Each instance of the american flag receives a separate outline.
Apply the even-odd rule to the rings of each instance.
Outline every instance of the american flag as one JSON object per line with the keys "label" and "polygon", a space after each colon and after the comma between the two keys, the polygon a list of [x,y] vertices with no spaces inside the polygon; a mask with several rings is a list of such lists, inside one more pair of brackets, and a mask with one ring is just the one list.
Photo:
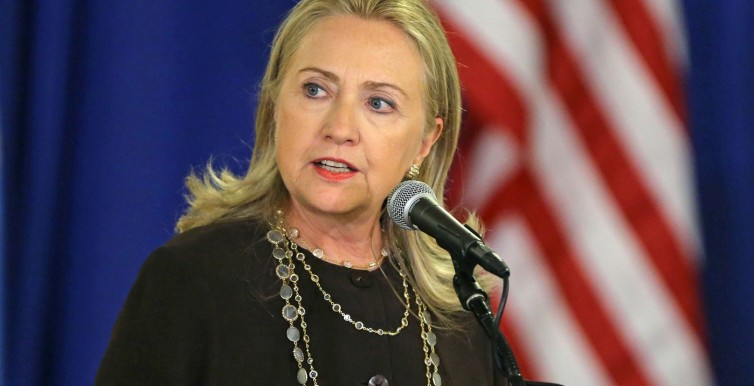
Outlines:
{"label": "american flag", "polygon": [[685,39],[679,2],[672,0],[439,0],[434,3],[443,21],[459,63],[465,99],[465,132],[453,177],[452,201],[476,210],[488,228],[486,240],[511,266],[511,293],[501,327],[512,344],[525,376],[570,385],[588,386],[627,385],[713,385],[703,329],[697,275],[701,254],[693,191],[691,147],[684,106],[682,79],[686,62]]}

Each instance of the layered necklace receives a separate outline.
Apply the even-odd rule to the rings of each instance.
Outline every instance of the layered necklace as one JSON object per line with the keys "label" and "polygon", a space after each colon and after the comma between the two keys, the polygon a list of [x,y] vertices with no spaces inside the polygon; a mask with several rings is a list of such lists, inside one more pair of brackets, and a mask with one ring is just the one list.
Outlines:
{"label": "layered necklace", "polygon": [[[292,353],[298,367],[296,378],[300,385],[306,385],[310,379],[313,385],[318,386],[318,373],[316,369],[308,332],[309,327],[305,318],[306,312],[298,284],[300,278],[296,272],[295,260],[299,261],[322,296],[323,300],[329,304],[332,311],[340,315],[345,322],[351,324],[356,330],[382,336],[396,336],[409,324],[410,304],[409,286],[405,272],[398,270],[402,280],[405,309],[399,325],[393,329],[377,328],[369,326],[347,313],[325,288],[322,284],[319,276],[313,272],[311,266],[307,263],[305,254],[299,250],[299,244],[293,240],[301,238],[298,229],[286,227],[282,211],[277,210],[275,224],[271,224],[271,229],[267,234],[267,239],[273,246],[272,256],[278,261],[274,272],[281,281],[280,296],[284,302],[281,313],[283,317],[289,324],[286,334],[287,338],[293,345]],[[417,308],[417,315],[419,320],[426,372],[427,386],[442,386],[442,380],[438,370],[440,361],[435,349],[437,338],[431,327],[431,316],[415,289],[411,288]],[[343,266],[349,268],[376,269],[387,254],[383,249],[380,259],[362,268],[344,262]],[[317,251],[317,258],[328,261],[323,250],[316,248],[312,252]],[[303,246],[308,247],[304,242],[300,241]]]}

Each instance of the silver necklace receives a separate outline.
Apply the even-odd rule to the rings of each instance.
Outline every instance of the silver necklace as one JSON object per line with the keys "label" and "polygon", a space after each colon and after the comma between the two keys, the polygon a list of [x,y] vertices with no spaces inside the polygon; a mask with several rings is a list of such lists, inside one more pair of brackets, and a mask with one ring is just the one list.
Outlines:
{"label": "silver necklace", "polygon": [[[399,271],[403,280],[404,292],[407,307],[399,327],[394,331],[387,331],[383,329],[367,327],[362,322],[353,320],[351,316],[342,310],[342,306],[334,301],[321,285],[319,277],[311,271],[311,267],[305,260],[305,255],[298,249],[298,245],[290,240],[283,226],[282,213],[278,212],[278,222],[267,234],[268,241],[274,245],[272,256],[279,262],[274,271],[282,283],[279,296],[284,300],[284,305],[281,311],[283,318],[290,323],[285,335],[293,345],[293,355],[298,367],[297,380],[300,385],[306,385],[310,378],[313,385],[318,386],[318,374],[312,354],[305,316],[306,312],[303,304],[298,285],[299,277],[295,272],[294,258],[300,262],[309,274],[310,278],[323,295],[323,299],[331,305],[332,310],[340,315],[358,330],[381,335],[397,335],[402,329],[408,325],[408,317],[410,300],[407,281],[404,273]],[[437,338],[431,328],[431,318],[417,292],[413,289],[420,327],[426,370],[427,386],[442,386],[442,380],[438,370],[440,361],[435,349]]]}

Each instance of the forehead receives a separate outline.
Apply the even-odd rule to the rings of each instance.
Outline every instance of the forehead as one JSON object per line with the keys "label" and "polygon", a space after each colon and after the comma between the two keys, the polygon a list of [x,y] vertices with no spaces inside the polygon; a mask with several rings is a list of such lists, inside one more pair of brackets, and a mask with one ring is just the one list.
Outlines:
{"label": "forehead", "polygon": [[419,86],[423,77],[422,61],[415,44],[408,35],[391,22],[383,20],[367,20],[351,15],[338,15],[322,18],[303,37],[291,60],[288,71],[294,73],[305,67],[317,67],[344,76],[355,75],[366,81],[397,83],[406,86]]}

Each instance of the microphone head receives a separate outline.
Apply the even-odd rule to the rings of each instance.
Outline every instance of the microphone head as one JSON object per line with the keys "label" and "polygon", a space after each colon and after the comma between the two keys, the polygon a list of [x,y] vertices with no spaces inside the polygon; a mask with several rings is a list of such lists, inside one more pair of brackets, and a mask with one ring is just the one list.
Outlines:
{"label": "microphone head", "polygon": [[423,182],[414,180],[408,180],[399,184],[389,195],[387,201],[387,211],[391,219],[400,227],[404,229],[412,230],[416,229],[412,223],[409,216],[410,212],[417,200],[423,197],[428,198],[436,202],[437,198],[430,186]]}

